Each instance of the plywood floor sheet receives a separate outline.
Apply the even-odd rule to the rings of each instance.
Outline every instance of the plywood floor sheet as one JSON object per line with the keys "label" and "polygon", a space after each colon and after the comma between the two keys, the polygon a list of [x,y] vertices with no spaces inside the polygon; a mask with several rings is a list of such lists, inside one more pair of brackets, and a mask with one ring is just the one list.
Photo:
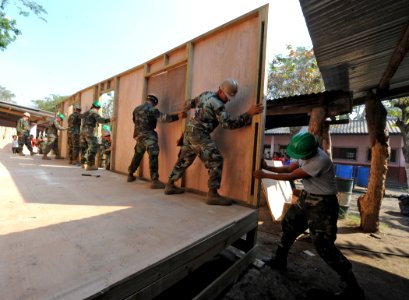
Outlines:
{"label": "plywood floor sheet", "polygon": [[[0,150],[0,283],[1,299],[83,299],[91,296],[136,273],[140,272],[204,239],[211,237],[214,233],[253,214],[255,210],[236,205],[230,207],[206,206],[204,197],[189,193],[181,195],[164,195],[163,190],[150,190],[148,182],[138,180],[127,184],[125,176],[103,170],[87,172],[79,167],[68,165],[66,160],[43,161],[40,155],[20,157],[12,154],[8,144]],[[81,176],[85,173],[101,176]]]}

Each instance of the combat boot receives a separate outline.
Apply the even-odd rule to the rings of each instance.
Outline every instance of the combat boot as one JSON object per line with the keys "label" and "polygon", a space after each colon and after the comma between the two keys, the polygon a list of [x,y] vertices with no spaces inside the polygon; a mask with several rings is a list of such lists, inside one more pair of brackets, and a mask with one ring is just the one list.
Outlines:
{"label": "combat boot", "polygon": [[19,156],[25,156],[25,155],[21,150],[19,153]]}
{"label": "combat boot", "polygon": [[64,159],[64,158],[58,155],[57,156],[56,154],[55,159]]}
{"label": "combat boot", "polygon": [[42,157],[43,160],[51,160],[51,158],[47,157],[48,156],[44,154]]}
{"label": "combat boot", "polygon": [[87,165],[85,169],[87,171],[91,171],[98,170],[98,167],[94,165]]}
{"label": "combat boot", "polygon": [[32,151],[30,151],[30,156],[33,156],[34,154],[34,152]]}
{"label": "combat boot", "polygon": [[163,192],[167,195],[174,194],[180,194],[185,192],[185,189],[175,186],[173,181],[171,180],[169,180],[165,187],[165,191]]}
{"label": "combat boot", "polygon": [[151,189],[161,189],[165,188],[165,184],[164,184],[157,179],[155,180],[153,180],[150,186]]}
{"label": "combat boot", "polygon": [[288,252],[283,249],[283,247],[279,246],[277,249],[275,257],[270,259],[264,260],[262,261],[264,262],[266,266],[270,267],[271,269],[275,269],[280,271],[283,272],[287,271],[287,258]]}
{"label": "combat boot", "polygon": [[127,182],[132,182],[136,180],[136,177],[131,173],[130,172],[127,178]]}
{"label": "combat boot", "polygon": [[211,205],[217,205],[228,206],[232,205],[232,201],[224,198],[218,194],[217,189],[209,189],[209,191],[207,195],[207,200],[206,204]]}
{"label": "combat boot", "polygon": [[360,287],[354,275],[351,270],[349,275],[343,280],[345,281],[347,285],[346,287],[341,293],[335,294],[335,299],[350,299],[365,300],[366,298],[364,290]]}

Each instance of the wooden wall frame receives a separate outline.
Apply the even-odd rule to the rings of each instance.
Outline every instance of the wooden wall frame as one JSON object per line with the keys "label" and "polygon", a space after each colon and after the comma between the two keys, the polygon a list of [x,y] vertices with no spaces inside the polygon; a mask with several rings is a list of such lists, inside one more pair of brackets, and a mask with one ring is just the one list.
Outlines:
{"label": "wooden wall frame", "polygon": [[[115,93],[114,115],[117,121],[112,125],[113,150],[111,170],[126,175],[133,155],[134,141],[132,137],[133,126],[131,113],[135,107],[143,102],[148,92],[160,95],[158,108],[166,112],[175,112],[186,99],[193,98],[205,90],[216,91],[221,81],[229,77],[235,78],[239,83],[239,91],[236,99],[225,106],[234,118],[245,112],[252,104],[263,103],[266,89],[266,50],[268,5],[265,5],[160,55],[140,65],[101,81],[68,97],[60,107],[63,113],[67,112],[69,104],[80,103],[84,113],[95,98],[107,91],[112,89]],[[252,172],[259,167],[263,152],[264,114],[254,116],[251,127],[233,130],[216,129],[212,135],[224,157],[224,166],[220,194],[242,204],[252,207],[258,207],[259,182],[253,179]],[[186,121],[179,121],[171,124],[158,126],[159,138],[162,148],[159,161],[160,169],[160,179],[165,182],[177,158],[175,154],[176,148],[170,144],[177,142],[163,137],[176,135],[175,131],[182,131]],[[208,175],[203,163],[198,158],[186,172],[182,181],[177,183],[192,191],[203,193],[207,192]],[[184,86],[173,98],[169,97],[172,87],[158,91],[161,85],[153,84],[159,77],[166,78],[182,67],[183,74],[179,72],[179,78],[170,79]],[[139,177],[149,179],[147,154],[140,166]],[[63,131],[61,141],[65,140]]]}

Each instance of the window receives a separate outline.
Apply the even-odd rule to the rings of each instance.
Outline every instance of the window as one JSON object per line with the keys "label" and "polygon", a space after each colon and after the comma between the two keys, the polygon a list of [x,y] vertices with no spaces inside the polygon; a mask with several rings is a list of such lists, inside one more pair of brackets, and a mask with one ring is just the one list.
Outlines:
{"label": "window", "polygon": [[355,160],[356,162],[357,150],[356,148],[339,148],[333,147],[332,152],[333,159],[334,159]]}
{"label": "window", "polygon": [[[396,163],[397,161],[397,149],[391,149],[391,151],[388,161],[390,163]],[[367,152],[367,161],[371,161],[371,148],[369,148]]]}

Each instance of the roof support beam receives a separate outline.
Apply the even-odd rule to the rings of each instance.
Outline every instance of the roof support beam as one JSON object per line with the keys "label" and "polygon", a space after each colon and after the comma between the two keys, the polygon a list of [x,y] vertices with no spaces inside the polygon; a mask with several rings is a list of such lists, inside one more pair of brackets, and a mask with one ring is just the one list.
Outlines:
{"label": "roof support beam", "polygon": [[400,65],[405,56],[409,50],[409,25],[408,25],[403,35],[394,51],[388,64],[388,66],[383,75],[380,81],[378,86],[378,90],[381,91],[388,89],[391,78],[393,77]]}

